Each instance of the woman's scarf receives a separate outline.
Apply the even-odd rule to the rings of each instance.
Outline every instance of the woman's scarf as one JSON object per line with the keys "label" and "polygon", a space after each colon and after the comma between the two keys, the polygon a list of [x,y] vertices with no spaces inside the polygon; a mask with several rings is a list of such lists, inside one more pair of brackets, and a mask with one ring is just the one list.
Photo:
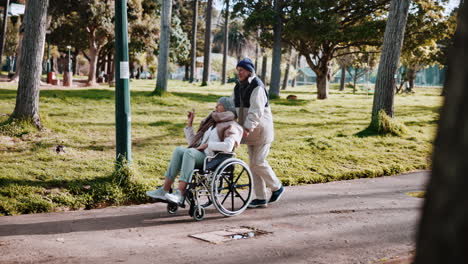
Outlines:
{"label": "woman's scarf", "polygon": [[212,127],[216,127],[216,123],[231,121],[235,120],[235,115],[232,111],[218,112],[214,111],[209,114],[206,118],[202,120],[196,134],[195,135],[192,142],[189,146],[189,148],[195,148],[201,145],[201,138],[202,140],[204,134],[208,129]]}

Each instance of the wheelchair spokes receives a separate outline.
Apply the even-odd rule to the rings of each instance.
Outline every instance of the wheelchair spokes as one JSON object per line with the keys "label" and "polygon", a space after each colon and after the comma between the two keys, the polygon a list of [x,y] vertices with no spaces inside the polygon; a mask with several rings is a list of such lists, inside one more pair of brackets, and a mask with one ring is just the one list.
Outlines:
{"label": "wheelchair spokes", "polygon": [[250,171],[246,165],[241,160],[234,160],[236,161],[226,163],[218,168],[212,182],[212,196],[215,207],[224,215],[229,216],[238,214],[245,210],[250,200],[252,192],[252,177]]}

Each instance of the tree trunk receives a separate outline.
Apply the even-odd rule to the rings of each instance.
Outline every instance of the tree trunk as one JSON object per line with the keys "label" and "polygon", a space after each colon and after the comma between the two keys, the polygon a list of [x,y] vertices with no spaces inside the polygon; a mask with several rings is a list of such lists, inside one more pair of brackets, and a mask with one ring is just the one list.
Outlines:
{"label": "tree trunk", "polygon": [[58,72],[58,62],[57,57],[53,56],[52,55],[52,60],[51,65],[52,73],[53,71],[56,75]]}
{"label": "tree trunk", "polygon": [[90,58],[89,65],[88,80],[86,86],[92,86],[96,85],[97,64],[97,63],[99,51],[95,45],[94,42],[94,40],[90,40],[90,44],[89,56]]}
{"label": "tree trunk", "polygon": [[3,16],[3,21],[1,29],[0,44],[0,67],[2,64],[2,59],[3,55],[4,45],[7,29],[8,19],[7,14],[8,12],[9,0],[6,0],[5,2],[5,6]]}
{"label": "tree trunk", "polygon": [[206,10],[206,19],[205,34],[204,55],[204,65],[203,71],[202,86],[207,86],[210,80],[209,80],[211,68],[211,59],[210,61],[211,53],[211,46],[212,42],[211,33],[212,9],[212,4],[213,0],[208,0]]}
{"label": "tree trunk", "polygon": [[390,117],[394,117],[394,111],[393,107],[394,103],[394,95],[396,83],[396,76],[403,42],[406,23],[408,15],[410,0],[392,0],[390,7],[387,24],[385,29],[383,46],[378,71],[375,87],[375,91],[373,103],[371,126],[375,127],[378,123],[378,112],[383,109]]}
{"label": "tree trunk", "polygon": [[318,73],[320,74],[316,74],[317,90],[317,98],[320,99],[326,99],[328,98],[329,84],[327,73]]}
{"label": "tree trunk", "polygon": [[46,30],[47,12],[49,0],[29,0],[26,6],[25,15],[25,30],[21,53],[23,65],[18,86],[15,109],[11,116],[12,119],[23,119],[31,121],[37,128],[41,129],[41,124],[39,114],[39,92],[42,70],[42,63],[44,52]]}
{"label": "tree trunk", "polygon": [[409,87],[406,91],[406,92],[410,92],[412,91],[414,87],[414,83],[416,76],[417,73],[415,69],[408,69],[408,79]]}
{"label": "tree trunk", "polygon": [[191,58],[190,77],[190,82],[194,82],[196,71],[196,47],[197,33],[198,13],[198,0],[194,0],[193,3],[194,4],[193,11],[192,30],[191,51]]}
{"label": "tree trunk", "polygon": [[297,72],[299,65],[300,54],[297,54],[295,58],[295,65],[296,75],[292,81],[291,87],[292,85],[293,89],[296,85]]}
{"label": "tree trunk", "polygon": [[329,81],[331,69],[331,64],[328,53],[323,52],[321,60],[318,65],[315,65],[310,55],[305,56],[307,63],[311,69],[315,72],[316,76],[317,92],[317,99],[322,100],[328,98],[329,92]]}
{"label": "tree trunk", "polygon": [[89,38],[89,65],[88,80],[86,86],[92,86],[96,85],[97,64],[99,53],[101,49],[101,46],[97,44],[96,37],[96,29],[91,29],[88,36]]}
{"label": "tree trunk", "polygon": [[18,81],[20,77],[21,67],[22,53],[23,51],[22,46],[24,45],[23,42],[23,33],[20,33],[18,41],[18,45],[16,51],[15,70],[16,68],[15,73],[12,77],[10,81],[12,82],[16,82]]}
{"label": "tree trunk", "polygon": [[168,76],[169,58],[170,39],[171,19],[172,4],[172,0],[162,0],[161,27],[160,42],[159,51],[158,64],[157,81],[156,86],[155,93],[161,94],[167,91]]}
{"label": "tree trunk", "polygon": [[291,65],[292,55],[292,49],[290,45],[288,52],[288,59],[283,81],[282,90],[286,90],[288,83],[289,79],[290,63]]}
{"label": "tree trunk", "polygon": [[255,66],[255,71],[259,70],[258,69],[259,52],[259,44],[258,40],[260,37],[260,32],[261,31],[257,30],[257,38],[255,52],[255,63],[254,68]]}
{"label": "tree trunk", "polygon": [[274,2],[275,10],[275,14],[276,18],[273,30],[274,30],[273,43],[273,52],[271,76],[270,87],[269,93],[271,98],[275,98],[279,97],[280,91],[281,64],[281,55],[282,25],[282,4],[283,0],[275,0]]}
{"label": "tree trunk", "polygon": [[468,52],[466,44],[468,40],[468,25],[467,6],[462,6],[458,20],[453,49],[449,56],[449,62],[447,80],[445,87],[447,92],[442,110],[435,142],[431,176],[428,185],[418,232],[416,239],[416,249],[415,264],[456,263],[466,263],[468,259],[468,196],[466,191],[468,187],[468,179],[467,175],[468,167],[466,160],[468,149],[468,109],[467,105],[468,97],[468,69],[465,64],[468,59]]}
{"label": "tree trunk", "polygon": [[227,62],[228,42],[229,31],[228,27],[229,21],[229,11],[230,1],[228,0],[226,0],[225,20],[224,29],[224,36],[223,55],[222,75],[222,84],[226,84],[227,82],[226,74]]}
{"label": "tree trunk", "polygon": [[267,80],[266,76],[267,68],[267,62],[268,58],[267,55],[266,55],[264,50],[262,48],[262,54],[264,54],[263,57],[262,61],[262,65],[261,78],[264,84],[267,85]]}
{"label": "tree trunk", "polygon": [[73,55],[72,58],[72,71],[74,75],[78,75],[78,67],[79,69],[78,62],[78,56],[79,52],[80,51],[76,50],[71,54]]}
{"label": "tree trunk", "polygon": [[107,56],[108,63],[107,64],[107,77],[106,82],[109,84],[111,84],[113,80],[113,53],[115,52],[109,52]]}
{"label": "tree trunk", "polygon": [[339,91],[344,91],[345,87],[346,75],[346,69],[343,65],[341,68],[341,73],[340,86]]}
{"label": "tree trunk", "polygon": [[355,94],[357,90],[357,89],[356,85],[358,76],[356,68],[354,68],[353,83],[353,94]]}
{"label": "tree trunk", "polygon": [[184,81],[188,81],[190,77],[189,71],[190,67],[189,63],[188,65],[187,63],[185,66],[185,72]]}

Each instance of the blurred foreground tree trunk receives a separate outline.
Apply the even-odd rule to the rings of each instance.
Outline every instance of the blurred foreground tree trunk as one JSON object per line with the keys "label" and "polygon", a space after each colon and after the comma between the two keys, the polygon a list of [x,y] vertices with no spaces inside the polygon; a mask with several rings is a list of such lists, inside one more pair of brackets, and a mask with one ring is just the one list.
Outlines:
{"label": "blurred foreground tree trunk", "polygon": [[468,156],[468,95],[468,69],[465,64],[468,59],[468,18],[466,5],[464,5],[459,16],[457,31],[454,40],[454,47],[450,54],[447,81],[445,87],[447,92],[441,114],[434,150],[432,174],[428,186],[417,238],[416,254],[415,263],[420,264],[447,263],[468,263],[468,197],[467,193],[468,185],[468,164],[465,160]]}
{"label": "blurred foreground tree trunk", "polygon": [[39,93],[42,70],[42,64],[45,44],[46,28],[47,12],[49,0],[29,0],[26,6],[25,15],[25,28],[24,37],[22,42],[21,55],[22,67],[18,86],[15,109],[11,116],[11,119],[20,119],[27,120],[33,123],[37,128],[41,129],[41,124],[39,114]]}

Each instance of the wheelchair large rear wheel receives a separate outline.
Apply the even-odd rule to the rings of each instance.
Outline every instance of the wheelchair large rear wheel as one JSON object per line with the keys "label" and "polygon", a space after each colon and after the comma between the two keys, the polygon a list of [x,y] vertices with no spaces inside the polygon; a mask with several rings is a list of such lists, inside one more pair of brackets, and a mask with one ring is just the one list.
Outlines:
{"label": "wheelchair large rear wheel", "polygon": [[253,186],[253,181],[251,172],[247,165],[243,161],[236,159],[229,159],[225,161],[215,170],[211,185],[211,193],[213,204],[220,213],[226,216],[232,216],[240,214],[246,209],[252,198]]}

